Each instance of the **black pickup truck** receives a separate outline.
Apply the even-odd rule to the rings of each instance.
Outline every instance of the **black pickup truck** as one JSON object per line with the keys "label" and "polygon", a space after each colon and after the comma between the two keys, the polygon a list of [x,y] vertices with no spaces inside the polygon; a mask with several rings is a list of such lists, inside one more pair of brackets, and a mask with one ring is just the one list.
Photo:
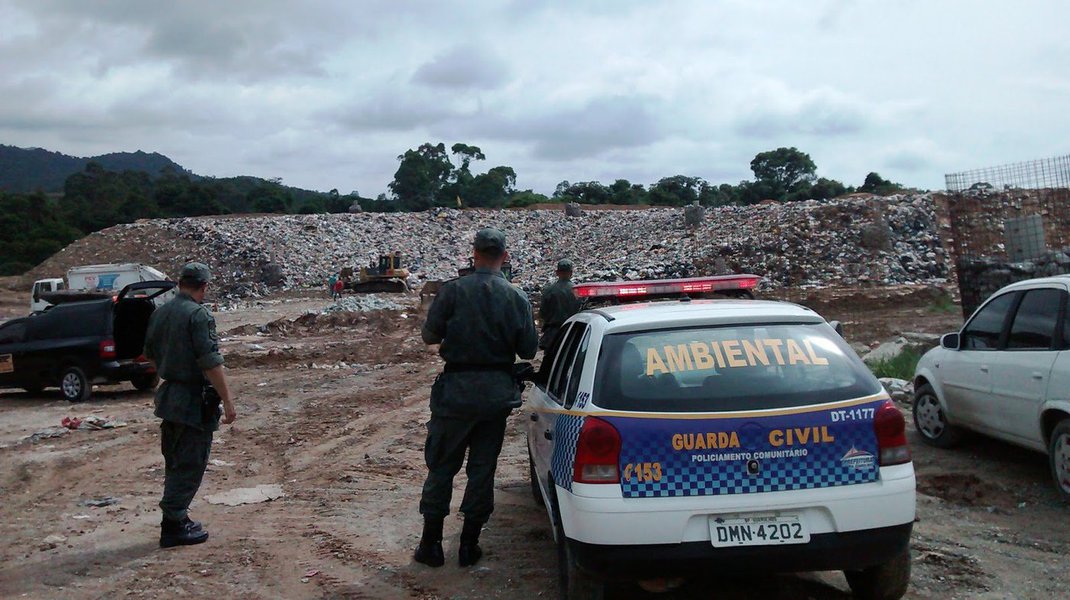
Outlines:
{"label": "black pickup truck", "polygon": [[149,319],[154,310],[173,295],[174,281],[146,281],[128,285],[115,297],[92,299],[75,298],[71,301],[58,304],[41,313],[9,321],[0,326],[0,388],[22,388],[32,393],[38,393],[46,387],[59,387],[66,399],[72,402],[86,401],[90,396],[93,384],[129,381],[140,391],[155,388],[158,380],[155,370],[142,354]]}

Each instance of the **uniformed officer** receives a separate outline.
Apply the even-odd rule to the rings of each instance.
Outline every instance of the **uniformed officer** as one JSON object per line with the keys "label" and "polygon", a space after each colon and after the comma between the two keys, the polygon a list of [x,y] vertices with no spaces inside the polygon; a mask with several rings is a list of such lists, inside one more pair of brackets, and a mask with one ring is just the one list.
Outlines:
{"label": "uniformed officer", "polygon": [[477,542],[482,528],[493,511],[494,474],[504,438],[507,415],[521,403],[519,388],[513,376],[514,357],[533,358],[537,350],[538,338],[529,301],[524,293],[509,283],[501,274],[501,266],[508,258],[504,233],[494,227],[480,230],[473,241],[475,273],[446,282],[435,297],[421,332],[426,344],[440,344],[439,353],[447,364],[431,388],[431,416],[425,448],[425,459],[428,469],[419,509],[424,518],[424,530],[413,559],[435,568],[445,563],[441,544],[444,518],[448,515],[455,475],[460,471],[467,450],[467,484],[460,508],[465,517],[458,552],[460,566],[474,565],[483,554]]}
{"label": "uniformed officer", "polygon": [[581,303],[575,294],[571,280],[573,273],[573,266],[571,260],[563,259],[557,263],[556,271],[557,281],[545,287],[542,292],[539,310],[543,326],[543,331],[539,347],[545,350],[549,348],[564,322],[578,311]]}
{"label": "uniformed officer", "polygon": [[208,533],[198,522],[189,519],[188,508],[200,485],[207,465],[213,434],[218,427],[220,400],[223,406],[222,421],[229,424],[235,421],[236,413],[223,369],[223,358],[219,351],[214,318],[202,304],[210,277],[207,265],[195,262],[184,265],[180,276],[177,296],[152,314],[146,335],[144,354],[156,367],[162,382],[155,392],[155,415],[161,419],[161,448],[165,463],[165,484],[160,506],[163,514],[160,539],[160,547],[197,544],[207,541]]}

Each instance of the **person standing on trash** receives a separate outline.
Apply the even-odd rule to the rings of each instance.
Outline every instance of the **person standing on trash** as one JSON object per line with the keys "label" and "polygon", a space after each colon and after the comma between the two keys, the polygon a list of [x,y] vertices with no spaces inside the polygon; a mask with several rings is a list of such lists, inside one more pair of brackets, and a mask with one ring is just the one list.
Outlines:
{"label": "person standing on trash", "polygon": [[155,393],[155,416],[161,419],[161,449],[165,463],[165,482],[160,506],[163,514],[160,538],[160,547],[198,544],[208,540],[208,531],[188,517],[188,507],[199,489],[208,461],[213,436],[222,415],[222,423],[234,423],[236,412],[223,368],[224,359],[220,353],[214,318],[202,304],[211,275],[207,265],[192,262],[181,269],[177,296],[152,314],[145,339],[144,356],[154,364],[162,381]]}
{"label": "person standing on trash", "polygon": [[333,299],[337,299],[335,289],[335,285],[339,278],[338,274],[332,273],[329,277],[327,281],[328,290],[329,294]]}
{"label": "person standing on trash", "polygon": [[457,556],[461,567],[474,565],[483,554],[477,540],[493,509],[494,474],[504,438],[507,418],[512,409],[520,406],[522,389],[513,377],[515,358],[533,359],[539,342],[528,297],[502,277],[501,266],[508,258],[504,232],[490,227],[477,232],[473,244],[475,273],[445,282],[433,301],[422,329],[422,338],[428,345],[439,344],[439,354],[447,364],[432,386],[425,458],[428,470],[419,507],[424,520],[422,536],[413,559],[434,568],[444,565],[442,543],[444,518],[448,515],[454,480],[468,451],[466,472],[468,480],[460,508],[465,517]]}
{"label": "person standing on trash", "polygon": [[567,259],[562,259],[558,261],[556,269],[557,281],[546,286],[542,291],[539,310],[543,333],[540,339],[539,348],[546,350],[550,348],[557,334],[566,320],[579,311],[580,305],[579,299],[575,294],[571,280],[573,273],[573,266],[571,261]]}

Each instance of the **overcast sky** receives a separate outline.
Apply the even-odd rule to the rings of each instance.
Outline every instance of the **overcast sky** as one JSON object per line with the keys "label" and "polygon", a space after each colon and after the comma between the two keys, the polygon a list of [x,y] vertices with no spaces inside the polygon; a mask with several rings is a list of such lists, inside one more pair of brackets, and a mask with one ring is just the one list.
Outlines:
{"label": "overcast sky", "polygon": [[426,141],[479,145],[488,158],[474,171],[505,164],[517,170],[519,187],[550,194],[559,180],[611,182],[619,177],[646,184],[677,173],[702,177],[716,184],[752,178],[748,163],[758,151],[793,145],[812,156],[821,175],[858,186],[870,170],[907,185],[940,189],[944,173],[1068,153],[1070,146],[1070,3],[1065,0],[714,0],[378,1],[200,0],[166,1],[0,0],[0,143],[86,156],[116,151],[159,151],[200,175],[281,177],[289,185],[373,196],[387,190],[401,153]]}

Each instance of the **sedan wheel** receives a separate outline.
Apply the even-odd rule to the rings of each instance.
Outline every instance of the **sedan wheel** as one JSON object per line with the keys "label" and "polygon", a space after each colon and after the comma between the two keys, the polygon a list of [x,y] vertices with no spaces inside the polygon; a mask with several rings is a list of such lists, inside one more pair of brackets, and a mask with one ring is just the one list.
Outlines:
{"label": "sedan wheel", "polygon": [[83,370],[76,366],[72,366],[65,369],[61,375],[60,386],[64,396],[69,402],[82,402],[88,399],[91,393],[91,385]]}
{"label": "sedan wheel", "polygon": [[1063,499],[1070,502],[1070,419],[1066,419],[1059,424],[1052,433],[1049,448],[1049,454],[1054,482]]}
{"label": "sedan wheel", "polygon": [[930,445],[947,448],[955,444],[959,437],[957,429],[948,423],[942,407],[932,387],[928,384],[923,384],[916,389],[913,411],[913,417],[915,425],[923,440]]}

